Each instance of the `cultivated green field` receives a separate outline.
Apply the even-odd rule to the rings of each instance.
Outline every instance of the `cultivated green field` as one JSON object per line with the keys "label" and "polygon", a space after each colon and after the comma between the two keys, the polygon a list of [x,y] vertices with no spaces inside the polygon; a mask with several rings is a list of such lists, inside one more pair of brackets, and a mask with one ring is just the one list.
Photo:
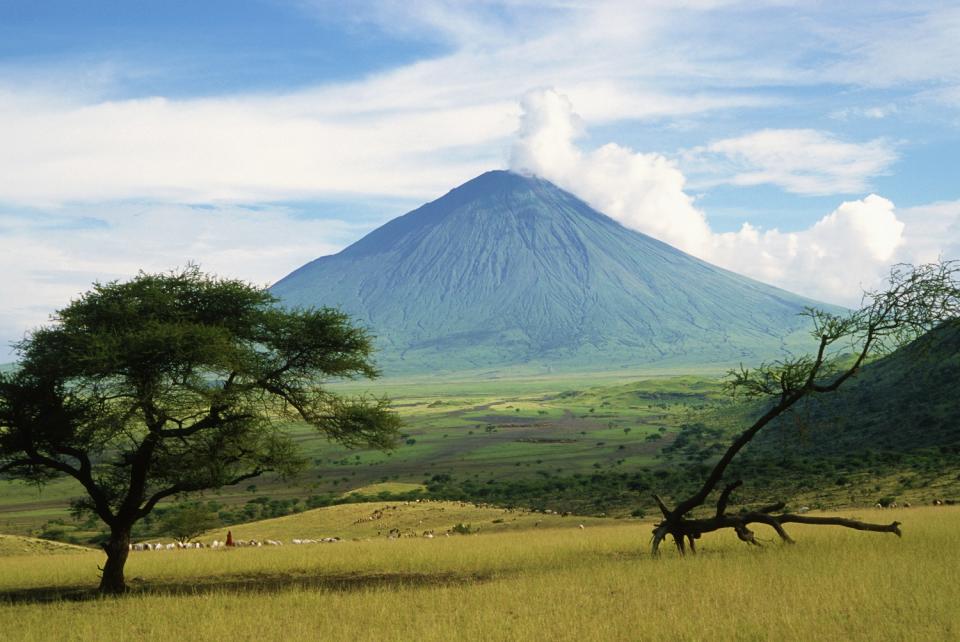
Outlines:
{"label": "cultivated green field", "polygon": [[[904,538],[829,527],[790,527],[798,543],[792,546],[773,542],[761,548],[747,547],[729,533],[705,535],[697,557],[679,558],[671,549],[655,560],[648,555],[650,524],[634,520],[580,520],[572,517],[516,515],[527,521],[508,529],[429,539],[364,536],[333,544],[214,550],[133,552],[128,565],[132,594],[116,599],[89,599],[102,555],[95,552],[61,555],[37,554],[0,557],[0,622],[5,640],[441,640],[949,640],[960,638],[960,593],[957,531],[960,527],[960,508],[926,508],[848,511],[844,514],[874,521],[902,520]],[[380,506],[358,505],[322,509],[303,515],[235,528],[249,536],[283,536],[369,528],[352,522]],[[460,512],[453,518],[479,524],[497,519],[491,510],[455,505],[400,505],[397,519],[421,521],[436,507]]]}

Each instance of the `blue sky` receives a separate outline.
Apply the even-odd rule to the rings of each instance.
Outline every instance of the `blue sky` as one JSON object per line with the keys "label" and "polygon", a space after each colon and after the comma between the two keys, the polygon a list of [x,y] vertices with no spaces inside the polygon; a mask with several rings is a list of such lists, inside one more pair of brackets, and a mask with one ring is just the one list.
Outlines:
{"label": "blue sky", "polygon": [[688,3],[543,0],[333,2],[324,0],[43,2],[0,0],[0,267],[6,276],[0,288],[0,342],[14,341],[94,281],[128,277],[139,269],[164,270],[195,260],[210,270],[266,284],[486,170],[506,167],[545,176],[625,224],[730,269],[824,300],[853,303],[861,287],[876,283],[891,262],[960,258],[960,56],[960,8],[954,3],[808,3],[695,0]]}

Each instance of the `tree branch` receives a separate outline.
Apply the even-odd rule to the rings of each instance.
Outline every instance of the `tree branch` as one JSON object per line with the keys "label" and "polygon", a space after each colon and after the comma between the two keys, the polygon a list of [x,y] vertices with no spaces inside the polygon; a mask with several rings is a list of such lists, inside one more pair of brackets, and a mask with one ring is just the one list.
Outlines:
{"label": "tree branch", "polygon": [[835,517],[821,517],[802,515],[786,514],[776,516],[776,520],[782,523],[795,523],[821,525],[835,525],[862,531],[881,532],[889,532],[901,537],[900,522],[896,521],[886,525],[868,523],[850,519]]}
{"label": "tree branch", "polygon": [[742,480],[739,480],[727,485],[722,492],[718,500],[717,504],[716,517],[722,517],[725,512],[729,498],[732,492],[740,486],[742,485]]}
{"label": "tree branch", "polygon": [[669,518],[672,511],[666,506],[662,500],[658,495],[654,494],[653,497],[657,504],[664,517]]}
{"label": "tree branch", "polygon": [[[168,497],[182,493],[190,492],[194,492],[207,489],[210,485],[200,484],[189,485],[191,484],[180,483],[154,493],[143,505],[138,511],[138,519],[143,517],[150,513],[155,507],[158,502]],[[257,477],[270,470],[263,468],[257,468],[250,472],[239,475],[224,483],[223,486],[231,486],[246,480]]]}

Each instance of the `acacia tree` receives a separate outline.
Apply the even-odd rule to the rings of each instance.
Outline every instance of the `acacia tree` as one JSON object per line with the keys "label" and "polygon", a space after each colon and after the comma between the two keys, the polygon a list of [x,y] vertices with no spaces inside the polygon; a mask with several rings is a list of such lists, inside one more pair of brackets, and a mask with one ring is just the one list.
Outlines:
{"label": "acacia tree", "polygon": [[400,423],[383,398],[337,396],[321,385],[328,378],[376,377],[370,337],[342,312],[328,308],[285,311],[268,291],[236,280],[215,278],[193,266],[167,274],[140,274],[130,281],[100,284],[55,314],[50,325],[34,331],[17,346],[20,359],[16,372],[0,377],[0,475],[42,484],[56,477],[71,476],[87,493],[74,507],[94,512],[110,529],[100,587],[102,593],[125,592],[124,570],[132,526],[165,498],[235,484],[270,471],[288,477],[304,464],[282,423],[292,420],[307,421],[329,438],[349,446],[391,447],[395,441]]}
{"label": "acacia tree", "polygon": [[157,531],[171,535],[181,544],[185,544],[206,532],[220,525],[220,521],[216,513],[206,506],[198,502],[192,502],[175,505],[164,512],[158,522]]}
{"label": "acacia tree", "polygon": [[861,308],[846,314],[835,314],[811,308],[806,311],[813,324],[812,336],[819,343],[815,354],[789,358],[752,369],[741,368],[730,373],[729,388],[753,398],[767,400],[766,411],[735,439],[713,468],[697,492],[670,508],[658,495],[653,496],[664,518],[653,530],[652,551],[657,555],[661,542],[670,535],[682,556],[688,546],[695,553],[695,542],[702,534],[726,528],[733,529],[741,541],[760,545],[749,525],[759,523],[773,528],[784,542],[793,542],[782,525],[789,523],[841,526],[860,530],[901,534],[899,522],[876,524],[835,517],[820,517],[783,513],[784,503],[780,502],[752,511],[730,514],[727,509],[731,494],[742,485],[742,479],[729,480],[720,491],[713,516],[696,518],[690,516],[690,512],[703,505],[724,480],[728,466],[740,451],[762,430],[806,397],[835,391],[852,378],[870,357],[887,353],[931,330],[945,321],[960,316],[960,265],[953,261],[920,266],[898,265],[892,268],[886,290],[865,293]]}

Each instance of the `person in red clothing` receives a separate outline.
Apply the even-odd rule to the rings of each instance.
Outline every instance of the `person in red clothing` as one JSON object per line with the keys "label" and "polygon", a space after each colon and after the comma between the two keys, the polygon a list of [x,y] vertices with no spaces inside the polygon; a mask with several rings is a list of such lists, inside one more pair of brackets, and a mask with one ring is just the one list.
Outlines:
{"label": "person in red clothing", "polygon": [[231,547],[235,546],[234,541],[232,535],[232,531],[228,531],[225,544],[227,547]]}

